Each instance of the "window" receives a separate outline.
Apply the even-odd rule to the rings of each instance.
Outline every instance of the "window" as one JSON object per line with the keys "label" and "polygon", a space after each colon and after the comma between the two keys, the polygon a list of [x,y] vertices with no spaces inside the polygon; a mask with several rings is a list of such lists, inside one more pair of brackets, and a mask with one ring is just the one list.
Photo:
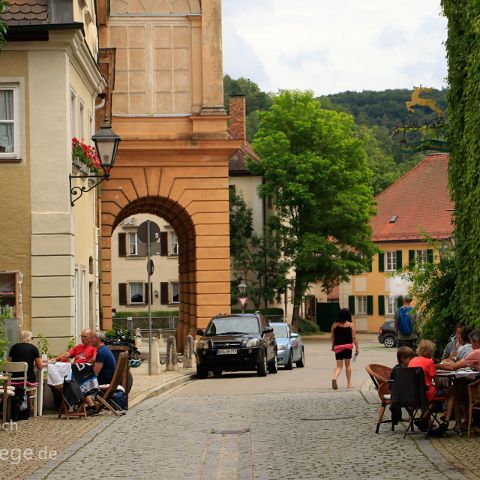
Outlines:
{"label": "window", "polygon": [[84,124],[85,120],[85,108],[84,104],[80,99],[79,110],[79,137],[82,142],[86,141],[85,140]]}
{"label": "window", "polygon": [[144,286],[143,283],[137,282],[139,283],[129,283],[129,303],[132,304],[144,304],[144,294],[143,290]]}
{"label": "window", "polygon": [[356,309],[356,314],[359,315],[367,315],[367,296],[357,296],[356,298],[357,302]]}
{"label": "window", "polygon": [[172,282],[170,283],[171,291],[171,303],[179,303],[179,283],[177,282]]}
{"label": "window", "polygon": [[173,255],[178,255],[178,240],[177,236],[175,232],[171,232],[170,237],[171,245],[171,249],[170,254]]}
{"label": "window", "polygon": [[427,263],[427,250],[415,250],[415,262],[417,265],[417,266],[421,267]]}
{"label": "window", "polygon": [[390,252],[385,252],[386,264],[386,271],[396,271],[397,269],[397,252],[395,251],[388,251]]}
{"label": "window", "polygon": [[70,92],[70,123],[71,121],[70,128],[70,134],[71,138],[77,137],[76,136],[76,95],[75,93],[72,89]]}
{"label": "window", "polygon": [[0,158],[20,158],[19,107],[19,86],[0,86]]}
{"label": "window", "polygon": [[136,232],[130,233],[128,233],[128,255],[131,256],[137,256],[138,254],[138,241],[137,234]]}
{"label": "window", "polygon": [[395,297],[391,296],[386,296],[386,314],[388,315],[392,315],[395,313],[396,301]]}

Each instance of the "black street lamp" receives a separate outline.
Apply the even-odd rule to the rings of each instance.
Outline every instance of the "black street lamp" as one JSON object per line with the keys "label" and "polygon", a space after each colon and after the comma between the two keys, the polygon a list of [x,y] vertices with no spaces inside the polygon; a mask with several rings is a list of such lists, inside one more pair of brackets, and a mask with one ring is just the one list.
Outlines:
{"label": "black street lamp", "polygon": [[[103,170],[103,174],[99,175],[69,175],[70,183],[70,191],[71,207],[84,193],[88,192],[99,185],[104,181],[109,179],[110,171],[114,165],[119,144],[121,139],[113,130],[107,117],[105,117],[104,122],[100,129],[92,136],[98,156],[101,169]],[[72,186],[72,179],[77,179],[79,178],[83,179],[88,178],[100,179],[91,186],[87,187],[81,186]]]}
{"label": "black street lamp", "polygon": [[246,305],[248,299],[245,296],[247,286],[242,280],[238,287],[237,287],[240,294],[241,295],[240,300],[241,305],[242,309],[241,310],[243,315],[245,313],[245,309]]}

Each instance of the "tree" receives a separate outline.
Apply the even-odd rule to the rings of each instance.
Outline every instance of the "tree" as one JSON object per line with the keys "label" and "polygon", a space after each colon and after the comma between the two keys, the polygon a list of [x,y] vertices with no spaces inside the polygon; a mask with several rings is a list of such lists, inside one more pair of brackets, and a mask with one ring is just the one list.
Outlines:
{"label": "tree", "polygon": [[[7,27],[6,23],[0,18],[0,47],[1,49],[3,43],[5,43],[6,39]],[[2,13],[10,4],[11,3],[7,0],[0,0],[0,13]]]}
{"label": "tree", "polygon": [[288,266],[280,257],[280,252],[276,230],[267,223],[264,235],[258,235],[254,233],[252,223],[252,210],[246,204],[241,195],[230,189],[230,247],[232,262],[232,269],[237,276],[237,281],[232,286],[231,296],[233,305],[237,300],[239,279],[246,283],[247,287],[246,294],[254,304],[256,309],[260,309],[262,301],[265,307],[268,303],[273,301],[274,297],[281,289],[285,288]]}
{"label": "tree", "polygon": [[291,266],[294,277],[293,288],[293,308],[292,325],[296,330],[299,320],[299,307],[310,283],[319,281],[327,292],[337,283],[367,270],[376,249],[370,238],[371,234],[370,220],[373,213],[373,198],[370,186],[371,176],[362,142],[355,136],[353,118],[348,114],[323,109],[310,91],[284,91],[273,98],[273,105],[269,111],[260,113],[260,126],[252,145],[260,158],[260,162],[250,162],[249,166],[255,174],[263,174],[265,181],[261,188],[261,195],[274,199],[276,211],[276,224],[282,256]]}

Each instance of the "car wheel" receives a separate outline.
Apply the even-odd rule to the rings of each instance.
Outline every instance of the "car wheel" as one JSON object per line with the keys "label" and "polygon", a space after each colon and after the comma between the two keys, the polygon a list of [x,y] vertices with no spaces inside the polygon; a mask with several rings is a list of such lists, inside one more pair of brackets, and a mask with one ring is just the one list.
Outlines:
{"label": "car wheel", "polygon": [[278,372],[278,369],[277,356],[275,351],[274,358],[268,365],[268,372],[274,374]]}
{"label": "car wheel", "polygon": [[394,337],[392,336],[386,336],[383,341],[384,346],[388,348],[392,348],[396,346],[396,342]]}
{"label": "car wheel", "polygon": [[292,370],[293,366],[293,354],[291,350],[289,356],[287,363],[285,365],[285,369],[288,370]]}
{"label": "car wheel", "polygon": [[301,356],[301,357],[299,361],[295,363],[298,368],[303,368],[305,365],[305,357],[304,350],[302,347]]}
{"label": "car wheel", "polygon": [[222,370],[217,368],[213,369],[212,370],[214,377],[218,377],[217,378],[221,377],[222,373]]}
{"label": "car wheel", "polygon": [[268,372],[267,363],[266,352],[262,351],[260,360],[257,366],[257,375],[262,377],[266,376]]}
{"label": "car wheel", "polygon": [[198,364],[197,365],[197,377],[200,379],[206,379],[208,376],[208,370],[204,365]]}

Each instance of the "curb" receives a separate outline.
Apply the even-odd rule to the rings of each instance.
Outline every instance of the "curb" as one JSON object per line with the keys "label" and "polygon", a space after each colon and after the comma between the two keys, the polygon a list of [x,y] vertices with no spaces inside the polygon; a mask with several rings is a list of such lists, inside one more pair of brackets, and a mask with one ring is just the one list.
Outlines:
{"label": "curb", "polygon": [[330,341],[330,335],[328,335],[327,333],[324,335],[311,335],[307,336],[303,335],[302,338],[303,343],[307,342],[326,341]]}

